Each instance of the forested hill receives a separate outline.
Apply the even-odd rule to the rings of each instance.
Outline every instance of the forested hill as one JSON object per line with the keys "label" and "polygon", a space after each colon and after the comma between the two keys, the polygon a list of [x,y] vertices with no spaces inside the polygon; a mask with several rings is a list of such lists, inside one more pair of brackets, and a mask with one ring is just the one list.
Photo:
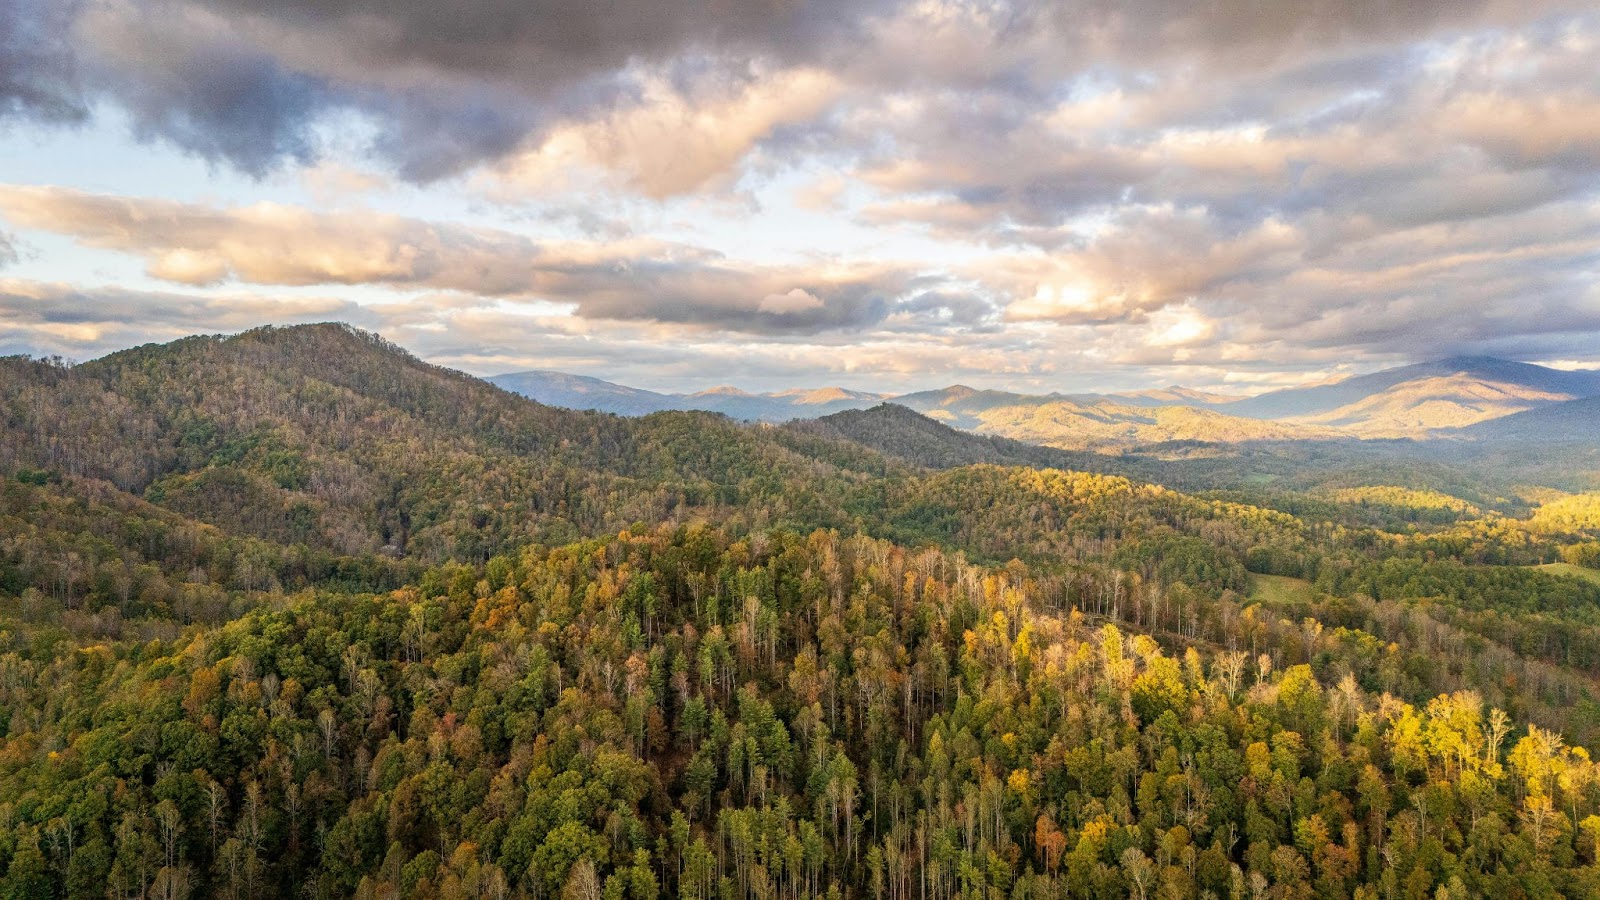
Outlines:
{"label": "forested hill", "polygon": [[515,541],[559,541],[693,513],[773,523],[842,524],[849,519],[810,507],[839,492],[820,489],[826,481],[851,479],[850,466],[882,471],[877,455],[835,449],[826,466],[750,429],[706,413],[666,413],[643,421],[541,406],[464,374],[424,364],[379,338],[337,324],[251,331],[229,338],[200,337],[127,351],[71,368],[17,359],[0,362],[0,396],[9,420],[0,444],[0,463],[98,479],[229,531],[354,554],[382,551],[430,560],[485,558],[493,548]]}
{"label": "forested hill", "polygon": [[1409,487],[1366,469],[1290,490],[1250,483],[1206,495],[1070,468],[1077,455],[962,434],[892,407],[782,429],[677,411],[633,419],[552,409],[415,359],[373,336],[331,325],[186,339],[70,367],[12,358],[0,370],[0,897],[725,898],[1579,897],[1600,895],[1600,772],[1585,749],[1600,746],[1600,497],[1532,488],[1525,499],[1476,494],[1441,468]]}
{"label": "forested hill", "polygon": [[984,463],[1059,468],[1092,469],[1106,464],[1106,458],[1094,454],[1065,451],[990,435],[981,435],[958,430],[898,404],[887,402],[867,410],[848,410],[815,419],[792,421],[786,426],[797,433],[814,434],[853,442],[916,465],[934,468],[948,468]]}

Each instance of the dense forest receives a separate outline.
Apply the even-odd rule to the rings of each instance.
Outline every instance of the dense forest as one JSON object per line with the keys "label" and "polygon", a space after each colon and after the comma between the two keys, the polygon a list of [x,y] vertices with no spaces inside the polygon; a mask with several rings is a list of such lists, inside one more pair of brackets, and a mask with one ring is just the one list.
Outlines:
{"label": "dense forest", "polygon": [[141,897],[996,898],[1586,897],[1600,889],[1600,624],[1600,495],[1555,487],[1371,448],[1176,460],[1070,453],[959,433],[898,407],[882,407],[791,426],[749,426],[707,413],[666,412],[635,419],[549,408],[417,360],[374,336],[333,324],[187,339],[72,366],[53,360],[0,359],[0,898]]}

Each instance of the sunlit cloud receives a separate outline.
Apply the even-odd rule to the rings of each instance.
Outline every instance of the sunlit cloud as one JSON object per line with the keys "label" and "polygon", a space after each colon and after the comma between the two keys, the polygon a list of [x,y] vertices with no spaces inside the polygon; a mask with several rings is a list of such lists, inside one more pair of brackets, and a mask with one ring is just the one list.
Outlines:
{"label": "sunlit cloud", "polygon": [[555,126],[531,148],[508,159],[495,170],[493,189],[547,196],[587,185],[605,185],[657,199],[723,185],[738,172],[740,162],[781,126],[811,121],[839,96],[841,84],[834,76],[814,68],[770,73],[758,79],[730,85],[718,78],[710,85],[682,91],[661,76],[643,78],[637,101],[594,118]]}
{"label": "sunlit cloud", "polygon": [[[615,241],[536,240],[504,230],[467,228],[357,211],[322,212],[272,203],[227,209],[162,200],[103,196],[56,188],[0,187],[0,215],[23,227],[70,236],[87,247],[138,255],[152,278],[197,288],[233,282],[264,286],[369,285],[411,291],[428,289],[568,304],[575,315],[592,319],[655,321],[757,333],[806,333],[873,326],[895,312],[915,314],[931,310],[918,298],[944,278],[884,262],[817,262],[803,268],[742,265],[707,249],[644,238]],[[932,316],[929,323],[948,328],[950,316]]]}

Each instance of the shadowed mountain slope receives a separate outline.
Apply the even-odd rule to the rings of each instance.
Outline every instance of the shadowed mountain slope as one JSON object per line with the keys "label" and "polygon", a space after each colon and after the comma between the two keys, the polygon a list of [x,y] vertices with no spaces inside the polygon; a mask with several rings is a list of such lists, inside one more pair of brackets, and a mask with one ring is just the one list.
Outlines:
{"label": "shadowed mountain slope", "polygon": [[642,389],[632,388],[595,378],[550,371],[530,371],[490,377],[486,380],[504,389],[544,404],[577,410],[593,410],[632,416],[682,408],[676,397]]}
{"label": "shadowed mountain slope", "polygon": [[[1507,395],[1519,395],[1536,402],[1600,394],[1600,372],[1557,370],[1531,364],[1484,357],[1457,357],[1381,371],[1332,383],[1270,392],[1228,405],[1230,414],[1271,419],[1306,419],[1324,417],[1356,421],[1355,411],[1336,416],[1341,409],[1373,402],[1373,398],[1414,382],[1450,393],[1459,391],[1468,383],[1490,385]],[[1414,388],[1401,393],[1415,406],[1428,392]],[[1451,427],[1454,422],[1432,427]]]}
{"label": "shadowed mountain slope", "polygon": [[1600,397],[1589,397],[1549,405],[1477,424],[1459,431],[1464,436],[1489,442],[1573,443],[1594,444],[1600,443]]}

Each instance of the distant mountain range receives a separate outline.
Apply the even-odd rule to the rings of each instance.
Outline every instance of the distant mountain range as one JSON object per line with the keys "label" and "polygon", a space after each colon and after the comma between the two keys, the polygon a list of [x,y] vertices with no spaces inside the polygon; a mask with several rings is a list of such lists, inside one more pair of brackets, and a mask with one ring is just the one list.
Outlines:
{"label": "distant mountain range", "polygon": [[752,421],[781,422],[873,407],[887,400],[958,429],[1062,449],[1118,452],[1181,443],[1227,444],[1305,440],[1427,438],[1490,439],[1515,433],[1521,438],[1584,440],[1600,422],[1600,398],[1600,370],[1568,371],[1486,357],[1455,357],[1243,398],[1172,387],[1117,394],[1026,394],[959,386],[895,396],[834,388],[751,393],[728,387],[688,394],[667,394],[623,386],[593,378],[540,370],[490,377],[494,384],[549,405],[637,416],[665,410],[704,410]]}
{"label": "distant mountain range", "polygon": [[725,386],[689,394],[670,394],[629,387],[595,378],[542,370],[536,370],[489,377],[488,382],[547,405],[583,410],[593,410],[631,416],[671,410],[697,410],[721,413],[736,419],[752,421],[782,422],[797,418],[815,418],[844,410],[866,408],[882,402],[888,396],[847,390],[842,388],[794,389],[772,393],[752,393]]}
{"label": "distant mountain range", "polygon": [[1547,404],[1600,394],[1600,370],[1568,371],[1486,357],[1457,357],[1386,370],[1325,384],[1276,391],[1232,403],[1228,411],[1239,415],[1312,424],[1325,424],[1380,436],[1416,436],[1418,432],[1465,426]]}
{"label": "distant mountain range", "polygon": [[655,412],[680,408],[674,396],[617,384],[591,377],[542,370],[514,373],[492,377],[487,380],[507,390],[546,405],[581,410],[595,410],[630,416],[645,415]]}

